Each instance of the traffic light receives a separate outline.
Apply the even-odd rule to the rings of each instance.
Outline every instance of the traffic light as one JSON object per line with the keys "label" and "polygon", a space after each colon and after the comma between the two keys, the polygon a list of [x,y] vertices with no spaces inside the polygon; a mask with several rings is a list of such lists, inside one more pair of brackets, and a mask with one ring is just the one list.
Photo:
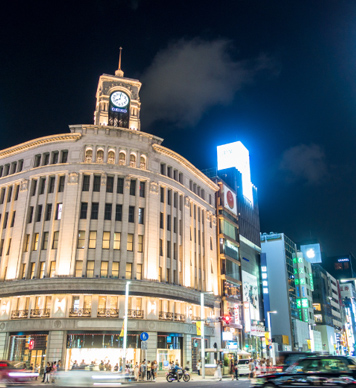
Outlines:
{"label": "traffic light", "polygon": [[34,348],[35,342],[32,338],[29,342],[28,347],[29,350],[33,350]]}
{"label": "traffic light", "polygon": [[227,325],[228,325],[232,322],[232,318],[231,315],[226,315],[222,317],[222,321]]}

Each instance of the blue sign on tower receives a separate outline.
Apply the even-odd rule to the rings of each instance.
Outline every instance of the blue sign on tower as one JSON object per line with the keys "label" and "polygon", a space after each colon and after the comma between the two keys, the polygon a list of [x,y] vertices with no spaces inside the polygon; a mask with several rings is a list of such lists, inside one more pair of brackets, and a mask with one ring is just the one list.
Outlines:
{"label": "blue sign on tower", "polygon": [[149,337],[148,333],[146,332],[142,332],[140,335],[141,342],[142,341],[147,341]]}

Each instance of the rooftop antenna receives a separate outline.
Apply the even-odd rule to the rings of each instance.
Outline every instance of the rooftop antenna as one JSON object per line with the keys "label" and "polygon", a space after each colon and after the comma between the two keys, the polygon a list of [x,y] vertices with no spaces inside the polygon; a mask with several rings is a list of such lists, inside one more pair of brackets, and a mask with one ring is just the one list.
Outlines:
{"label": "rooftop antenna", "polygon": [[121,61],[122,51],[122,47],[120,47],[119,50],[120,50],[119,55],[118,70],[115,71],[115,75],[119,77],[123,77],[124,76],[124,72],[121,69]]}

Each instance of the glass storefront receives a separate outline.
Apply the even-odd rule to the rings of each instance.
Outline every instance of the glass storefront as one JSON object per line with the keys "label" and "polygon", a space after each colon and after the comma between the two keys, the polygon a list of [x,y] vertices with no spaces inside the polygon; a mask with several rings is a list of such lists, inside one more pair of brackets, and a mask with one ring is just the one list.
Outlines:
{"label": "glass storefront", "polygon": [[183,366],[182,365],[183,334],[172,333],[170,334],[158,333],[157,342],[157,354],[158,370],[168,370],[170,362],[178,360],[179,365]]}
{"label": "glass storefront", "polygon": [[43,373],[45,364],[47,345],[48,333],[38,334],[10,334],[10,338],[9,361],[23,361],[28,369],[32,365],[35,371],[39,373]]}
{"label": "glass storefront", "polygon": [[[120,337],[120,332],[92,333],[80,333],[72,332],[67,334],[67,342],[66,346],[67,350],[66,359],[66,369],[71,369],[71,367],[75,361],[80,364],[83,359],[85,364],[89,364],[93,363],[99,365],[103,360],[105,364],[108,362],[112,365],[112,371],[116,364],[121,365],[123,357],[123,337]],[[141,348],[140,332],[129,332],[127,338],[127,361],[134,364],[140,362]]]}

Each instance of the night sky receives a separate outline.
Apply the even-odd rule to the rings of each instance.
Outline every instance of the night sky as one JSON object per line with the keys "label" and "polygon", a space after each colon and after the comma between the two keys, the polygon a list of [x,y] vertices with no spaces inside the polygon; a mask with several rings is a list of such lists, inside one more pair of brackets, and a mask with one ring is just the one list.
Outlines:
{"label": "night sky", "polygon": [[142,113],[142,130],[163,137],[165,146],[181,154],[200,169],[216,167],[216,146],[239,140],[250,150],[253,183],[258,187],[262,232],[283,232],[296,242],[311,238],[319,240],[325,254],[334,255],[356,252],[356,226],[354,204],[356,185],[355,173],[356,115],[356,1],[270,0],[171,1],[148,0],[116,1],[110,0],[84,1],[14,1],[2,4],[0,31],[0,149],[41,136],[67,132],[70,124],[92,124],[97,83],[102,73],[113,74],[117,67],[119,47],[123,47],[122,67],[126,77],[139,79],[143,84],[141,91]]}

